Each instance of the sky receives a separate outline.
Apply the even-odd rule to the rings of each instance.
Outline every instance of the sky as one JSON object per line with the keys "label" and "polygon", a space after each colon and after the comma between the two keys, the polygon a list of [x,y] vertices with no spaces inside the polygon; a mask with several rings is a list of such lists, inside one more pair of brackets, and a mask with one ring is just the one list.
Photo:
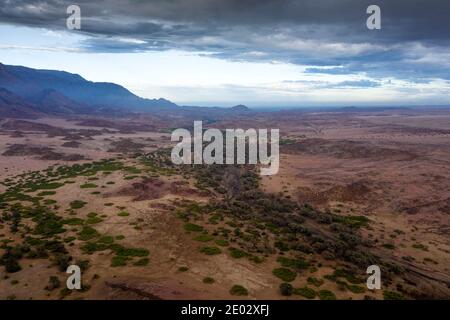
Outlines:
{"label": "sky", "polygon": [[[429,105],[450,105],[450,1],[434,0],[397,0],[381,1],[369,0],[154,0],[70,1],[60,0],[0,0],[0,63],[22,65],[35,68],[61,70],[76,73],[91,81],[112,82],[122,85],[137,95],[148,98],[166,98],[180,105],[225,106],[244,104],[253,107]],[[81,30],[70,30],[66,28],[67,7],[75,2],[81,11]],[[366,25],[367,7],[375,3],[381,8],[381,30],[369,30]]]}

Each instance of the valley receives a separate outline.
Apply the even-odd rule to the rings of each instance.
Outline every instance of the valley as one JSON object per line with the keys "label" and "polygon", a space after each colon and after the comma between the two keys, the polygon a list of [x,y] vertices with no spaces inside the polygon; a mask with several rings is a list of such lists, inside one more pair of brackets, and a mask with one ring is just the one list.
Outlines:
{"label": "valley", "polygon": [[[450,112],[446,109],[421,109],[407,108],[367,111],[362,110],[253,112],[188,114],[181,118],[173,114],[129,114],[124,117],[109,117],[94,115],[46,116],[29,119],[3,117],[0,121],[0,207],[0,299],[361,299],[441,299],[450,297],[450,159]],[[280,128],[280,171],[275,176],[259,176],[255,165],[173,165],[170,160],[170,132],[177,127],[192,128],[193,118],[209,120],[204,128]],[[81,265],[83,290],[73,292],[65,289],[66,267],[71,264]],[[382,272],[382,290],[366,289],[366,268],[373,264],[380,265]]]}

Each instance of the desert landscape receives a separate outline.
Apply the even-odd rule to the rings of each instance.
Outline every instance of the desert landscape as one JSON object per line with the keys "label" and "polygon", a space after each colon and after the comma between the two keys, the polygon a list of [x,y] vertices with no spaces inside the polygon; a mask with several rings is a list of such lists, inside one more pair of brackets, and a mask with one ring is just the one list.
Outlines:
{"label": "desert landscape", "polygon": [[[281,111],[267,114],[248,110],[238,115],[218,115],[207,127],[223,129],[228,127],[253,128],[263,127],[280,128],[280,172],[273,176],[259,176],[254,165],[173,165],[170,160],[170,127],[193,125],[188,116],[181,121],[172,115],[133,115],[128,118],[87,116],[26,119],[3,118],[0,123],[1,205],[2,210],[0,235],[2,263],[0,298],[5,299],[365,299],[446,299],[450,297],[449,189],[450,113],[448,109],[389,108],[375,111],[356,108],[330,111]],[[82,291],[65,290],[66,269],[71,263],[83,266]],[[382,290],[367,290],[365,269],[371,264],[380,264],[382,272]],[[282,283],[292,285],[293,295],[283,294]]]}
{"label": "desert landscape", "polygon": [[[315,316],[326,311],[336,319],[340,307],[345,317],[385,317],[390,307],[426,317],[450,301],[450,18],[450,1],[434,0],[347,1],[323,0],[169,0],[74,1],[60,0],[0,0],[0,303],[17,315],[23,310],[38,314],[83,317],[98,305],[99,314],[128,317],[133,313],[162,314],[167,318],[248,316],[285,319],[311,310]],[[331,307],[325,300],[342,300]]]}

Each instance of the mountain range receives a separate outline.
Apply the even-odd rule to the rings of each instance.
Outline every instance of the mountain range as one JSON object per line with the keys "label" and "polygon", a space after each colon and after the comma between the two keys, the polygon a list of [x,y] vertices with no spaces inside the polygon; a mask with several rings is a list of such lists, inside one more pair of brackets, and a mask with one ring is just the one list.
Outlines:
{"label": "mountain range", "polygon": [[104,112],[110,110],[121,112],[155,112],[169,110],[175,110],[179,108],[175,103],[165,99],[146,99],[135,95],[125,88],[113,83],[88,81],[79,75],[62,71],[34,69],[21,66],[4,65],[0,63],[0,116],[8,117],[9,116],[31,118],[44,114],[78,114]]}

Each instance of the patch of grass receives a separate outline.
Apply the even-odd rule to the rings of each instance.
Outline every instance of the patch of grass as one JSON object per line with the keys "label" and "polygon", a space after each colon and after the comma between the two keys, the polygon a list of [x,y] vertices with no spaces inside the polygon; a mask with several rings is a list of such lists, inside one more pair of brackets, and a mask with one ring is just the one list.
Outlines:
{"label": "patch of grass", "polygon": [[335,222],[347,225],[348,226],[354,228],[358,228],[362,227],[367,226],[370,221],[367,217],[363,216],[344,216],[332,214],[332,221]]}
{"label": "patch of grass", "polygon": [[199,251],[207,255],[217,255],[221,253],[222,251],[217,247],[202,247]]}
{"label": "patch of grass", "polygon": [[54,183],[44,183],[36,186],[32,189],[39,190],[51,190],[56,189],[63,186],[65,184],[61,183],[56,183],[56,182]]}
{"label": "patch of grass", "polygon": [[125,239],[125,236],[121,235],[119,235],[114,238],[117,240],[121,240]]}
{"label": "patch of grass", "polygon": [[293,268],[303,270],[301,269],[306,269],[309,267],[309,263],[306,261],[302,259],[292,259],[280,256],[280,257],[277,258],[277,262],[281,264],[281,266],[289,268]]}
{"label": "patch of grass", "polygon": [[66,288],[61,289],[59,293],[60,298],[63,299],[67,296],[71,294],[72,292],[72,290],[71,290],[66,287]]}
{"label": "patch of grass", "polygon": [[203,279],[203,283],[207,284],[211,284],[215,282],[215,280],[211,277],[206,277]]}
{"label": "patch of grass", "polygon": [[277,277],[286,282],[290,282],[294,280],[295,280],[297,273],[291,270],[292,269],[284,268],[277,268],[272,270],[273,275]]}
{"label": "patch of grass", "polygon": [[129,173],[135,174],[139,174],[143,171],[140,169],[135,167],[127,166],[129,167],[124,167],[123,170]]}
{"label": "patch of grass", "polygon": [[76,225],[82,225],[84,222],[84,220],[79,218],[71,218],[64,220],[63,223],[69,225],[73,226]]}
{"label": "patch of grass", "polygon": [[98,242],[101,243],[106,244],[110,244],[114,243],[114,238],[111,236],[106,236],[108,235],[104,236],[103,236],[98,239]]}
{"label": "patch of grass", "polygon": [[282,241],[276,241],[275,244],[274,244],[276,248],[283,252],[289,251],[289,245]]}
{"label": "patch of grass", "polygon": [[96,216],[92,216],[94,217],[88,217],[88,219],[86,221],[87,224],[95,224],[99,223],[103,221],[104,220]]}
{"label": "patch of grass", "polygon": [[96,184],[92,183],[87,183],[80,185],[81,190],[82,189],[97,188],[98,186]]}
{"label": "patch of grass", "polygon": [[54,195],[57,193],[54,191],[43,191],[39,193],[36,195],[42,197],[47,196]]}
{"label": "patch of grass", "polygon": [[72,237],[68,237],[63,240],[65,243],[69,243],[74,241],[75,239],[76,241],[76,237],[70,236]]}
{"label": "patch of grass", "polygon": [[229,248],[229,251],[232,258],[238,259],[244,257],[248,255],[245,251],[235,248]]}
{"label": "patch of grass", "polygon": [[293,294],[302,296],[308,299],[314,299],[316,296],[316,291],[306,286],[302,288],[296,288],[293,290]]}
{"label": "patch of grass", "polygon": [[86,241],[87,241],[99,236],[99,234],[96,229],[93,228],[88,226],[84,226],[82,230],[77,234],[79,239],[79,240]]}
{"label": "patch of grass", "polygon": [[320,300],[336,300],[336,297],[334,293],[329,290],[320,290],[318,293]]}
{"label": "patch of grass", "polygon": [[216,244],[220,246],[228,246],[229,244],[230,243],[226,240],[222,239],[219,239],[215,241]]}
{"label": "patch of grass", "polygon": [[291,284],[287,283],[281,283],[279,287],[279,288],[281,295],[286,296],[291,296],[293,292],[293,286]]}
{"label": "patch of grass", "polygon": [[361,286],[355,285],[346,285],[347,289],[353,293],[363,293],[365,292],[365,288]]}
{"label": "patch of grass", "polygon": [[71,202],[70,201],[70,205],[71,209],[79,209],[84,207],[87,203],[81,200],[75,200]]}
{"label": "patch of grass", "polygon": [[248,290],[244,287],[240,285],[233,285],[229,292],[231,295],[240,296],[247,296],[248,294]]}
{"label": "patch of grass", "polygon": [[184,229],[189,232],[199,232],[203,231],[203,227],[202,226],[191,223],[187,223],[185,224],[184,225]]}
{"label": "patch of grass", "polygon": [[127,262],[129,259],[128,257],[120,256],[114,256],[111,260],[111,267],[115,267],[126,266]]}
{"label": "patch of grass", "polygon": [[202,242],[208,242],[213,240],[214,238],[213,236],[206,234],[202,234],[197,236],[194,238],[194,240]]}
{"label": "patch of grass", "polygon": [[130,215],[129,213],[125,211],[122,211],[117,214],[117,215],[121,217],[126,217]]}
{"label": "patch of grass", "polygon": [[139,248],[126,248],[119,245],[113,245],[111,249],[119,256],[141,257],[144,257],[149,255],[149,251],[147,249]]}
{"label": "patch of grass", "polygon": [[133,264],[135,266],[147,266],[149,262],[149,259],[147,258],[142,258],[140,259]]}
{"label": "patch of grass", "polygon": [[384,290],[383,292],[383,296],[384,300],[404,300],[404,299],[403,295],[397,292],[393,291]]}
{"label": "patch of grass", "polygon": [[313,285],[317,287],[319,287],[325,282],[321,279],[319,279],[315,277],[308,277],[307,279],[308,283]]}
{"label": "patch of grass", "polygon": [[421,244],[416,243],[418,244],[413,244],[412,247],[416,249],[424,251],[428,251],[428,246]]}

